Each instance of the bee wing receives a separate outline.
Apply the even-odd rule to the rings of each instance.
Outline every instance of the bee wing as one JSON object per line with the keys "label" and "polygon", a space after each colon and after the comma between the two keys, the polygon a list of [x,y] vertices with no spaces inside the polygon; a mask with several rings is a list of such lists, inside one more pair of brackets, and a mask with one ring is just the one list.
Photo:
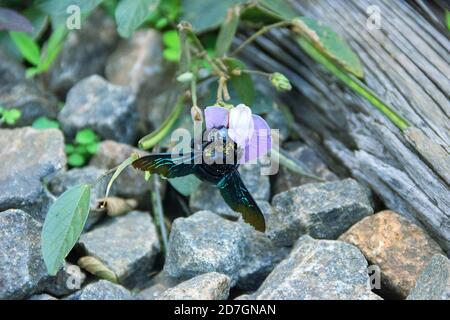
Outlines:
{"label": "bee wing", "polygon": [[132,163],[133,167],[140,170],[158,174],[163,176],[167,178],[172,178],[185,176],[194,173],[193,170],[194,166],[193,155],[181,157],[173,157],[173,155],[169,153],[160,153],[158,154],[153,154],[139,158]]}
{"label": "bee wing", "polygon": [[244,221],[254,226],[257,231],[265,232],[265,220],[263,214],[241,179],[239,172],[234,170],[222,178],[217,185],[220,190],[222,196],[227,204],[234,210],[242,214]]}

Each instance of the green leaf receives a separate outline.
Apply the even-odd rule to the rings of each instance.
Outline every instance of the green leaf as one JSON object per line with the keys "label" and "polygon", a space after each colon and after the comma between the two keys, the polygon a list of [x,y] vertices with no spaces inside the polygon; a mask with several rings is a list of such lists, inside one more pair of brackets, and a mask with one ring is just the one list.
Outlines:
{"label": "green leaf", "polygon": [[66,144],[65,147],[65,152],[66,154],[70,154],[74,152],[75,152],[75,148],[73,144]]}
{"label": "green leaf", "polygon": [[82,154],[78,153],[75,152],[75,153],[70,154],[67,160],[68,164],[73,167],[80,167],[84,165],[86,161],[85,157]]}
{"label": "green leaf", "polygon": [[297,16],[295,8],[294,10],[288,1],[282,0],[255,0],[253,4],[245,7],[245,10],[242,12],[241,19],[259,25],[259,26],[272,24],[284,20],[290,20]]}
{"label": "green leaf", "polygon": [[187,176],[168,179],[169,183],[180,193],[185,196],[188,196],[198,189],[198,188],[202,182],[194,175],[189,175]]}
{"label": "green leaf", "polygon": [[2,119],[5,123],[9,125],[13,125],[20,119],[21,115],[21,111],[17,109],[14,108],[12,109],[3,110],[3,115]]}
{"label": "green leaf", "polygon": [[61,267],[65,258],[69,253],[77,241],[83,229],[88,216],[90,204],[90,197],[91,185],[78,185],[66,191],[53,203],[48,212],[42,229],[41,242],[42,252],[45,264],[50,275],[55,275]]}
{"label": "green leaf", "polygon": [[180,38],[177,31],[175,30],[170,30],[163,33],[163,35],[162,40],[163,38],[163,42],[167,47],[174,48],[180,48]]}
{"label": "green leaf", "polygon": [[39,9],[50,15],[52,22],[53,27],[66,26],[66,21],[70,14],[67,12],[67,8],[72,5],[79,6],[82,19],[88,16],[103,0],[38,0],[34,3]]}
{"label": "green leaf", "polygon": [[352,75],[342,70],[331,60],[320,51],[312,44],[303,37],[299,37],[297,41],[301,48],[316,61],[325,67],[333,74],[343,82],[343,83],[363,97],[378,109],[395,125],[401,130],[404,130],[410,126],[408,122],[390,106],[381,100],[374,92],[358,79]]}
{"label": "green leaf", "polygon": [[219,0],[221,1],[213,0],[182,0],[182,4],[183,12],[181,20],[187,21],[191,23],[195,32],[201,33],[215,28],[221,25],[225,18],[228,8],[234,5],[246,2],[246,0]]}
{"label": "green leaf", "polygon": [[350,47],[343,38],[321,22],[311,18],[303,17],[295,18],[295,26],[294,30],[307,39],[314,47],[339,65],[359,78],[363,78],[363,69],[359,58],[355,52]]}
{"label": "green leaf", "polygon": [[181,52],[178,48],[165,48],[163,52],[163,57],[168,61],[174,62],[178,62],[180,60]]}
{"label": "green leaf", "polygon": [[174,108],[169,115],[165,120],[161,126],[156,130],[142,138],[139,142],[139,148],[144,149],[144,150],[149,149],[154,146],[164,138],[170,131],[179,117],[183,109],[184,105],[184,99],[182,95],[178,99]]}
{"label": "green leaf", "polygon": [[48,118],[44,116],[45,117],[40,117],[35,120],[34,121],[32,125],[33,128],[38,129],[44,129],[59,128],[59,122],[54,120],[48,119]]}
{"label": "green leaf", "polygon": [[448,30],[450,30],[450,11],[448,10],[445,11],[446,22]]}
{"label": "green leaf", "polygon": [[64,44],[64,40],[67,34],[67,31],[65,27],[59,27],[52,33],[49,39],[46,44],[44,51],[44,56],[41,63],[39,67],[43,71],[47,71],[58,55],[62,48]]}
{"label": "green leaf", "polygon": [[93,130],[88,128],[89,129],[84,129],[80,131],[76,134],[75,141],[79,144],[83,145],[87,145],[92,143],[98,140],[98,137]]}
{"label": "green leaf", "polygon": [[93,142],[95,143],[88,144],[86,147],[87,152],[92,155],[96,154],[98,149],[99,143],[97,142]]}
{"label": "green leaf", "polygon": [[220,57],[227,53],[230,47],[238,26],[239,20],[240,10],[240,6],[235,6],[228,10],[226,18],[221,27],[216,43],[216,55]]}
{"label": "green leaf", "polygon": [[33,78],[35,75],[40,73],[42,71],[39,68],[35,67],[29,67],[31,68],[27,68],[25,74],[26,78]]}
{"label": "green leaf", "polygon": [[49,21],[47,14],[42,11],[38,8],[34,6],[31,6],[26,9],[23,13],[30,21],[32,23],[33,27],[33,31],[31,35],[35,40],[41,37],[43,33],[44,33]]}
{"label": "green leaf", "polygon": [[[231,82],[235,91],[244,104],[251,107],[255,100],[256,95],[254,86],[253,81],[250,75],[243,73],[239,75],[231,75]],[[231,71],[236,69],[243,70],[247,68],[244,63],[236,59],[232,58],[228,58],[224,61],[227,68]]]}
{"label": "green leaf", "polygon": [[13,41],[19,50],[24,59],[25,59],[30,63],[37,66],[40,62],[40,50],[38,44],[34,41],[32,37],[22,32],[10,32],[10,35]]}
{"label": "green leaf", "polygon": [[123,0],[118,4],[115,15],[118,28],[118,33],[123,37],[129,37],[146,19],[149,14],[158,7],[159,0]]}

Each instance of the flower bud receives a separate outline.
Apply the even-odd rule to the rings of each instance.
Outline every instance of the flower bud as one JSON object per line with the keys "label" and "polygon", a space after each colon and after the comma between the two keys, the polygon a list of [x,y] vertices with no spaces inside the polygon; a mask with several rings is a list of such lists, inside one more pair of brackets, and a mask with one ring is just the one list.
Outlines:
{"label": "flower bud", "polygon": [[288,79],[283,74],[276,72],[271,75],[270,80],[272,84],[277,90],[278,91],[289,91],[293,88],[292,87]]}
{"label": "flower bud", "polygon": [[181,74],[176,78],[177,80],[178,81],[182,83],[190,82],[193,78],[193,74],[190,72],[186,72]]}

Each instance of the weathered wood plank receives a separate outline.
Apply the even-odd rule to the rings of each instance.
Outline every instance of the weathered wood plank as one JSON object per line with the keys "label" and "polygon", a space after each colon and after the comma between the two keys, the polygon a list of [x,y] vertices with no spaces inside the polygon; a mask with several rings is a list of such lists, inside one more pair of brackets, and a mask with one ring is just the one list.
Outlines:
{"label": "weathered wood plank", "polygon": [[[282,97],[292,109],[298,121],[300,136],[309,144],[316,148],[328,164],[335,165],[336,159],[358,179],[371,187],[384,202],[386,206],[421,224],[430,232],[446,251],[450,252],[450,88],[450,43],[447,35],[425,18],[406,1],[368,0],[337,1],[333,0],[294,0],[293,5],[300,14],[319,19],[344,36],[359,55],[364,66],[365,75],[364,82],[412,125],[402,133],[372,105],[344,86],[302,52],[286,30],[278,30],[258,39],[256,43],[244,51],[242,57],[262,70],[284,72],[292,80],[294,91]],[[367,10],[368,5],[378,5],[381,15],[381,30],[366,30]]]}

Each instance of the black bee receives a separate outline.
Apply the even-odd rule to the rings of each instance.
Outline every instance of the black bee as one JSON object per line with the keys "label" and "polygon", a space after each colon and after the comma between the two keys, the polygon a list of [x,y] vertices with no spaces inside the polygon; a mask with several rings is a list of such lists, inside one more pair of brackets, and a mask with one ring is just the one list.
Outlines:
{"label": "black bee", "polygon": [[216,185],[220,190],[220,192],[226,203],[234,210],[241,213],[245,221],[255,227],[257,231],[265,232],[265,222],[263,214],[243,182],[238,171],[239,164],[238,160],[242,151],[232,140],[228,138],[227,130],[224,126],[220,128],[210,130],[205,133],[206,138],[201,144],[201,150],[191,152],[186,155],[179,155],[175,156],[171,153],[163,153],[153,154],[139,158],[133,162],[133,166],[138,169],[158,174],[167,178],[181,177],[186,175],[193,174],[201,180]]}

